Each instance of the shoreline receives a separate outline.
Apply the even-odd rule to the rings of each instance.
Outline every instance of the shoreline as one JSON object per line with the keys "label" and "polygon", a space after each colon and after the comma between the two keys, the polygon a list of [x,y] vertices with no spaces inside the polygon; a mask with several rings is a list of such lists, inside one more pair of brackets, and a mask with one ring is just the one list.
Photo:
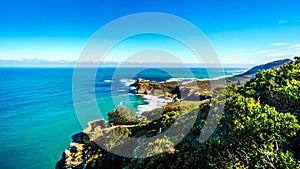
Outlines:
{"label": "shoreline", "polygon": [[[152,145],[162,144],[158,153],[174,154],[175,152],[179,154],[178,158],[185,157],[186,151],[186,145],[191,145],[191,149],[199,147],[199,137],[194,137],[202,132],[201,126],[203,121],[210,112],[209,108],[210,104],[209,100],[212,96],[211,82],[221,85],[223,80],[226,82],[225,87],[230,84],[241,85],[255,75],[247,72],[228,77],[228,76],[211,79],[192,79],[180,78],[184,81],[177,80],[174,82],[159,82],[151,81],[140,78],[128,86],[133,95],[142,96],[138,98],[145,100],[146,104],[136,106],[139,111],[137,113],[138,117],[142,115],[145,117],[139,119],[131,116],[131,111],[124,110],[122,114],[116,111],[115,117],[112,113],[113,120],[108,124],[103,120],[95,120],[90,122],[87,129],[79,133],[73,135],[69,148],[65,149],[60,160],[56,164],[56,169],[69,168],[82,168],[89,167],[99,168],[109,166],[113,164],[124,164],[124,167],[131,168],[137,164],[142,166],[144,164],[127,158],[128,154],[135,158],[140,149],[149,147],[150,152],[154,154],[158,152],[151,152],[155,147]],[[172,125],[179,125],[173,121],[181,114],[176,110],[181,110],[179,106],[185,106],[183,110],[187,113],[192,112],[197,109],[197,113],[203,113],[195,123],[197,126],[193,128],[189,135],[183,137],[185,142],[176,146],[167,141],[171,141],[166,137],[162,139],[158,142],[151,140],[144,142],[140,142],[140,139],[134,145],[110,132],[116,129],[121,134],[136,138],[144,138],[153,137],[165,131]],[[95,141],[104,141],[107,146],[108,150],[120,150],[119,146],[125,146],[131,151],[125,151],[125,158],[112,155],[111,151],[102,151],[103,149],[97,145]],[[245,125],[249,123],[238,117],[240,112],[235,109],[242,111],[246,110],[237,106],[229,109],[235,115],[228,118],[232,121],[240,120]],[[245,96],[240,93],[237,95],[229,95],[229,105],[235,106],[236,101],[240,101],[238,97],[253,99],[251,96]],[[231,145],[235,144],[235,140],[231,144],[227,144],[227,137],[224,137],[224,144],[219,146],[229,145],[225,150],[232,148]],[[183,104],[177,104],[164,106],[170,102],[183,101]],[[251,101],[251,106],[261,106],[260,101],[258,96],[257,101],[257,105]],[[240,91],[251,90],[242,85]],[[233,152],[228,152],[228,156],[232,157],[235,151],[232,149]],[[166,111],[161,109],[154,110],[152,109],[167,107]],[[154,169],[156,164],[151,161],[151,165]],[[128,119],[122,118],[122,115],[128,115]],[[226,88],[235,93],[235,89]],[[137,146],[133,150],[129,149],[133,146]],[[283,125],[287,120],[282,119]],[[239,131],[236,137],[240,136]],[[211,144],[210,140],[206,143]],[[196,103],[192,101],[201,101]],[[280,113],[274,110],[274,113]],[[148,165],[146,159],[144,162]],[[189,121],[188,118],[184,123]],[[297,105],[293,104],[297,109]],[[221,135],[224,133],[216,133]],[[230,127],[224,126],[229,129]]]}
{"label": "shoreline", "polygon": [[143,112],[148,111],[149,111],[153,110],[157,108],[161,108],[165,105],[173,102],[172,99],[166,99],[163,95],[159,96],[152,95],[140,94],[135,94],[142,96],[143,99],[145,99],[144,101],[148,103],[143,105],[138,105],[137,110],[138,110],[137,114],[140,116]]}
{"label": "shoreline", "polygon": [[[142,104],[137,106],[137,115],[140,116],[143,112],[147,111],[151,111],[157,108],[161,108],[167,104],[169,103],[173,103],[174,101],[172,98],[166,99],[164,95],[147,94],[133,93],[132,94],[134,95],[138,95],[142,96],[142,97],[147,104]],[[171,78],[165,81],[152,81],[146,80],[146,81],[158,83],[162,84],[176,82],[182,84],[180,85],[184,85],[195,82],[208,82],[222,80],[229,80],[229,81],[234,78],[241,78],[238,76],[240,76],[246,71],[242,71],[242,72],[235,74],[227,76],[226,75],[212,78],[205,78],[201,79],[197,78]],[[127,81],[127,86],[133,85],[135,81],[131,79],[128,83]]]}

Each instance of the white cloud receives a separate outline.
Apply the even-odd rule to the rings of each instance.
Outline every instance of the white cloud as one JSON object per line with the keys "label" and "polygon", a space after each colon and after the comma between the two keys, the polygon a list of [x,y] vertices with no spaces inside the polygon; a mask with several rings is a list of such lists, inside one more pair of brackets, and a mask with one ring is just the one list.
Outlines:
{"label": "white cloud", "polygon": [[236,50],[231,52],[229,55],[230,58],[235,58],[236,61],[252,63],[258,64],[275,60],[277,59],[292,58],[295,56],[299,56],[300,54],[300,42],[288,43],[277,43],[270,44],[274,47],[268,49],[264,49],[248,51],[238,51]]}
{"label": "white cloud", "polygon": [[[63,67],[72,67],[78,65],[85,67],[104,66],[112,67],[121,65],[130,66],[148,66],[152,67],[159,66],[171,66],[175,67],[180,65],[199,66],[204,65],[199,62],[194,62],[196,61],[186,59],[178,62],[170,60],[169,61],[151,60],[146,60],[146,61],[134,59],[129,61],[127,60],[114,59],[110,60],[104,60],[99,64],[94,61],[79,61],[79,65],[76,60],[57,60],[52,58],[48,59],[36,59],[24,59],[0,60],[0,67]],[[229,66],[234,65],[255,65],[272,61],[279,59],[289,58],[293,58],[295,56],[300,56],[300,41],[288,43],[289,42],[275,42],[270,44],[268,48],[257,50],[250,50],[238,48],[220,57],[221,64]]]}
{"label": "white cloud", "polygon": [[278,42],[270,44],[273,46],[277,46],[277,47],[281,46],[285,46],[290,44],[289,43],[281,42]]}
{"label": "white cloud", "polygon": [[185,62],[186,61],[180,62],[173,62],[171,61],[167,62],[153,61],[149,62],[137,61],[129,61],[113,60],[109,60],[103,61],[99,63],[95,61],[87,61],[65,60],[45,59],[31,58],[29,59],[19,59],[1,60],[0,58],[0,67],[75,67],[73,66],[80,67],[115,67],[119,66],[126,67],[177,67],[194,66],[196,67],[203,66],[203,64],[189,61]]}
{"label": "white cloud", "polygon": [[278,21],[279,24],[292,23],[296,23],[300,22],[300,18],[294,18],[290,19],[282,19]]}
{"label": "white cloud", "polygon": [[289,21],[283,19],[278,21],[279,24],[283,24]]}
{"label": "white cloud", "polygon": [[294,44],[290,46],[290,49],[297,51],[300,51],[300,43],[296,43],[298,44]]}
{"label": "white cloud", "polygon": [[3,67],[69,67],[74,66],[76,62],[75,61],[67,60],[61,60],[47,59],[43,59],[32,58],[28,59],[18,59],[4,60],[0,60],[0,66]]}

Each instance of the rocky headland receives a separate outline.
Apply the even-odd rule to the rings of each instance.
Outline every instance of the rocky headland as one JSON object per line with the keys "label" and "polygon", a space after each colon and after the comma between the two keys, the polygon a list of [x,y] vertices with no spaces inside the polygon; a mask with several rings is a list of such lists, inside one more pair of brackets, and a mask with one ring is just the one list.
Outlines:
{"label": "rocky headland", "polygon": [[[116,109],[108,113],[109,118],[108,121],[100,120],[96,120],[89,123],[87,128],[81,132],[72,136],[72,141],[67,149],[62,153],[62,157],[56,164],[56,169],[73,168],[147,168],[151,167],[164,168],[176,168],[176,164],[183,164],[186,166],[193,166],[193,162],[188,162],[189,157],[185,157],[184,152],[188,155],[189,151],[192,153],[197,151],[201,154],[207,153],[206,147],[209,151],[209,144],[215,145],[214,139],[200,146],[199,139],[200,130],[204,124],[203,120],[207,118],[209,106],[211,105],[212,92],[218,86],[235,85],[240,86],[241,94],[251,90],[243,86],[255,80],[255,73],[260,70],[269,69],[274,66],[277,67],[292,61],[290,60],[283,60],[256,67],[240,75],[208,81],[176,82],[154,82],[139,78],[134,83],[130,85],[130,92],[138,94],[160,96],[167,100],[171,100],[171,103],[165,105],[161,108],[156,108],[154,110],[143,112],[138,118],[134,112],[125,108]],[[129,158],[116,155],[102,148],[96,143],[99,141],[105,142],[105,146],[112,150],[116,149],[119,145],[128,144],[121,138],[111,133],[116,132],[126,136],[138,138],[145,138],[155,136],[165,131],[172,125],[180,125],[175,122],[176,118],[183,114],[188,114],[196,111],[197,118],[196,122],[187,136],[177,145],[173,145],[169,138],[165,138],[150,142],[127,146],[133,146],[138,148],[134,151],[139,152],[139,147],[146,147],[149,151],[150,155],[161,154],[161,155],[145,159],[137,158]],[[225,143],[229,148],[225,151],[218,150],[222,153],[226,153],[221,156],[236,159],[233,155],[230,148],[236,143]],[[210,164],[209,159],[217,158],[219,155],[213,155],[208,158],[204,155],[202,160],[206,161]],[[213,162],[211,165],[228,168],[229,164],[217,163]],[[216,131],[224,132],[222,126]],[[236,110],[228,106],[228,111]],[[224,142],[216,140],[219,145]],[[230,105],[234,105],[237,101],[233,101]],[[164,161],[167,157],[171,161]],[[237,98],[232,96],[226,96],[230,98]],[[221,137],[219,133],[215,138]],[[219,148],[216,144],[215,149]],[[245,154],[247,150],[243,150]],[[234,88],[232,90],[238,90]]]}

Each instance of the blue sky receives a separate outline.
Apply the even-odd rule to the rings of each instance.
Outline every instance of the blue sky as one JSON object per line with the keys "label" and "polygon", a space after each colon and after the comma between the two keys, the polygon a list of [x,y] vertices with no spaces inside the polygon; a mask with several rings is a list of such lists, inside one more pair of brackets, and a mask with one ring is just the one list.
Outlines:
{"label": "blue sky", "polygon": [[[214,46],[222,63],[228,65],[253,65],[267,62],[283,58],[292,58],[296,55],[300,55],[300,13],[299,11],[300,1],[296,0],[263,0],[265,1],[251,0],[232,1],[226,0],[213,0],[209,1],[193,0],[186,1],[180,0],[165,1],[157,0],[148,1],[136,0],[111,0],[107,1],[71,0],[60,1],[56,0],[25,1],[21,0],[6,0],[1,2],[0,9],[0,61],[0,66],[4,64],[9,60],[9,64],[17,62],[55,62],[62,60],[73,62],[76,61],[87,40],[99,29],[106,24],[118,18],[131,14],[142,12],[160,12],[167,13],[178,16],[187,20],[195,25],[207,36]],[[151,46],[151,41],[154,46],[163,39],[155,37],[153,39],[140,37],[139,41],[143,41]],[[136,44],[132,43],[128,43],[123,45],[117,53],[122,53],[131,48],[135,49]],[[185,58],[191,56],[186,56],[182,59],[193,62],[193,59]],[[118,58],[111,57],[106,60],[117,60]],[[178,48],[170,42],[170,46],[174,46],[174,50]],[[183,47],[181,53],[185,53]]]}

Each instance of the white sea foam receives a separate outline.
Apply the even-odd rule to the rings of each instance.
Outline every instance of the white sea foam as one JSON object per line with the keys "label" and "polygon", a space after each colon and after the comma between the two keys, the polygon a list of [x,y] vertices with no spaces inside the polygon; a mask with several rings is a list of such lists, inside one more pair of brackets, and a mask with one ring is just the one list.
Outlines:
{"label": "white sea foam", "polygon": [[114,82],[111,80],[103,80],[104,82],[109,83]]}
{"label": "white sea foam", "polygon": [[165,99],[164,96],[160,96],[146,95],[142,95],[142,96],[148,104],[146,105],[139,105],[138,108],[138,112],[140,113],[144,111],[148,111],[152,110],[156,108],[161,108],[166,104],[172,102],[172,100],[170,99]]}
{"label": "white sea foam", "polygon": [[226,70],[226,73],[236,75],[241,74],[246,72],[248,70],[231,70],[233,71],[228,70],[227,72]]}
{"label": "white sea foam", "polygon": [[135,80],[131,79],[120,79],[119,81],[125,85],[125,86],[129,86],[135,82]]}

